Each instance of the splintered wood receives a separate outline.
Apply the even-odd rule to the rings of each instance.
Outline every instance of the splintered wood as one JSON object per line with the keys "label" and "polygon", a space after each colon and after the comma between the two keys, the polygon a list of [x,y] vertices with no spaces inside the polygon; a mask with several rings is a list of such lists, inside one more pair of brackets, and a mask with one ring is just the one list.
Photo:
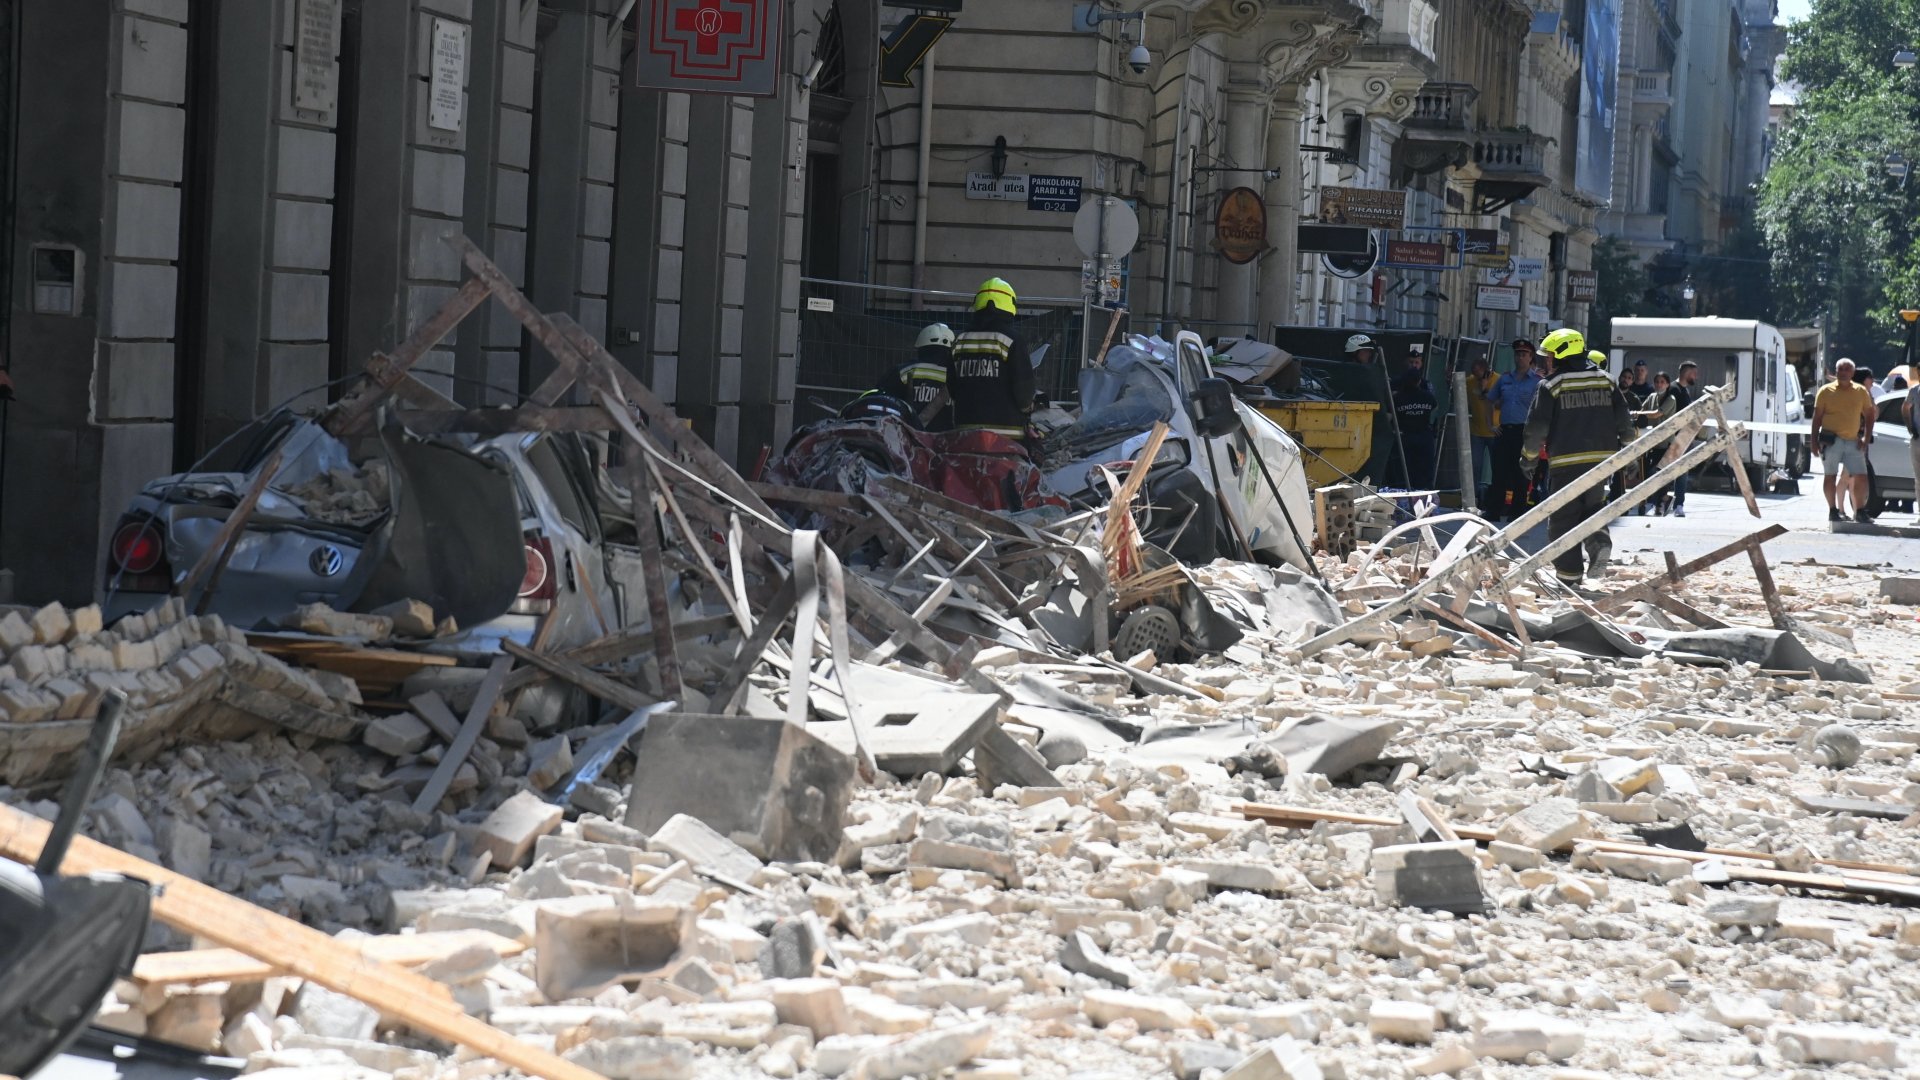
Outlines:
{"label": "splintered wood", "polygon": [[1133,517],[1133,502],[1146,481],[1169,429],[1165,423],[1156,423],[1107,507],[1102,535],[1102,548],[1107,564],[1110,581],[1118,588],[1145,570],[1142,564],[1142,540]]}

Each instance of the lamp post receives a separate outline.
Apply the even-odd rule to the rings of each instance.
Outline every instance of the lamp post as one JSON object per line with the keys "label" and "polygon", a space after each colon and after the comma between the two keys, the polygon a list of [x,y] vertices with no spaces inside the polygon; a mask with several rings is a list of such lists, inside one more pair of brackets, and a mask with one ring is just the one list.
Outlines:
{"label": "lamp post", "polygon": [[1920,63],[1920,54],[1916,54],[1915,48],[1903,44],[1893,54],[1892,61],[1895,67],[1904,70],[1910,70]]}
{"label": "lamp post", "polygon": [[1681,294],[1683,300],[1686,304],[1688,317],[1694,317],[1697,313],[1696,306],[1697,290],[1689,277],[1684,283]]}

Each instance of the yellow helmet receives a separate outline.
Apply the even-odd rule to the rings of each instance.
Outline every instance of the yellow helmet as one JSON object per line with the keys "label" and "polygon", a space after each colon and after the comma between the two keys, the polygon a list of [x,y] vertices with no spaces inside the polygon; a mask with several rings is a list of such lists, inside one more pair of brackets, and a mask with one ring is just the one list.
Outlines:
{"label": "yellow helmet", "polygon": [[1606,353],[1596,350],[1588,351],[1587,358],[1593,364],[1595,368],[1603,370],[1608,366],[1609,361]]}
{"label": "yellow helmet", "polygon": [[979,287],[972,310],[978,312],[990,306],[1011,315],[1016,314],[1017,296],[1012,286],[1003,279],[996,277],[983,282]]}
{"label": "yellow helmet", "polygon": [[1585,353],[1587,349],[1584,337],[1579,331],[1569,328],[1563,328],[1549,333],[1540,343],[1542,352],[1555,359],[1563,359]]}

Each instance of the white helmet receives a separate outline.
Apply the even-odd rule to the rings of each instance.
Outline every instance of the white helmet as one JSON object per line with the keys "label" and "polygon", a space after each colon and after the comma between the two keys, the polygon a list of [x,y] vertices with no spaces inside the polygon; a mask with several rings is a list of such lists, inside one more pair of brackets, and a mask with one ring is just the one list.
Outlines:
{"label": "white helmet", "polygon": [[1348,338],[1345,344],[1345,351],[1352,354],[1363,348],[1377,348],[1376,344],[1367,334],[1355,334]]}
{"label": "white helmet", "polygon": [[954,345],[956,338],[954,331],[945,323],[935,323],[927,326],[920,333],[916,342],[916,349],[931,346],[937,346],[950,349]]}

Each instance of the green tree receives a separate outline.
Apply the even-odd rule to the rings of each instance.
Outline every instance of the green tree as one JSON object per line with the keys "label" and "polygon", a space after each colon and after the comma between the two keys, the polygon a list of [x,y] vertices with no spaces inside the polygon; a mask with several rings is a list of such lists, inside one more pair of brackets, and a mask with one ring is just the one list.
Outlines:
{"label": "green tree", "polygon": [[1892,312],[1920,301],[1915,222],[1920,206],[1920,190],[1888,177],[1884,161],[1894,152],[1920,163],[1920,72],[1896,69],[1891,55],[1899,43],[1920,41],[1920,0],[1818,0],[1811,17],[1791,30],[1782,73],[1807,89],[1775,152],[1773,164],[1760,189],[1755,219],[1771,252],[1771,288],[1780,321],[1803,325],[1824,314],[1834,349],[1884,367],[1904,335]]}
{"label": "green tree", "polygon": [[1593,250],[1592,264],[1597,280],[1596,300],[1591,307],[1587,336],[1590,348],[1604,351],[1610,348],[1612,318],[1648,313],[1646,298],[1649,287],[1648,277],[1629,246],[1618,237],[1608,236],[1596,243]]}

